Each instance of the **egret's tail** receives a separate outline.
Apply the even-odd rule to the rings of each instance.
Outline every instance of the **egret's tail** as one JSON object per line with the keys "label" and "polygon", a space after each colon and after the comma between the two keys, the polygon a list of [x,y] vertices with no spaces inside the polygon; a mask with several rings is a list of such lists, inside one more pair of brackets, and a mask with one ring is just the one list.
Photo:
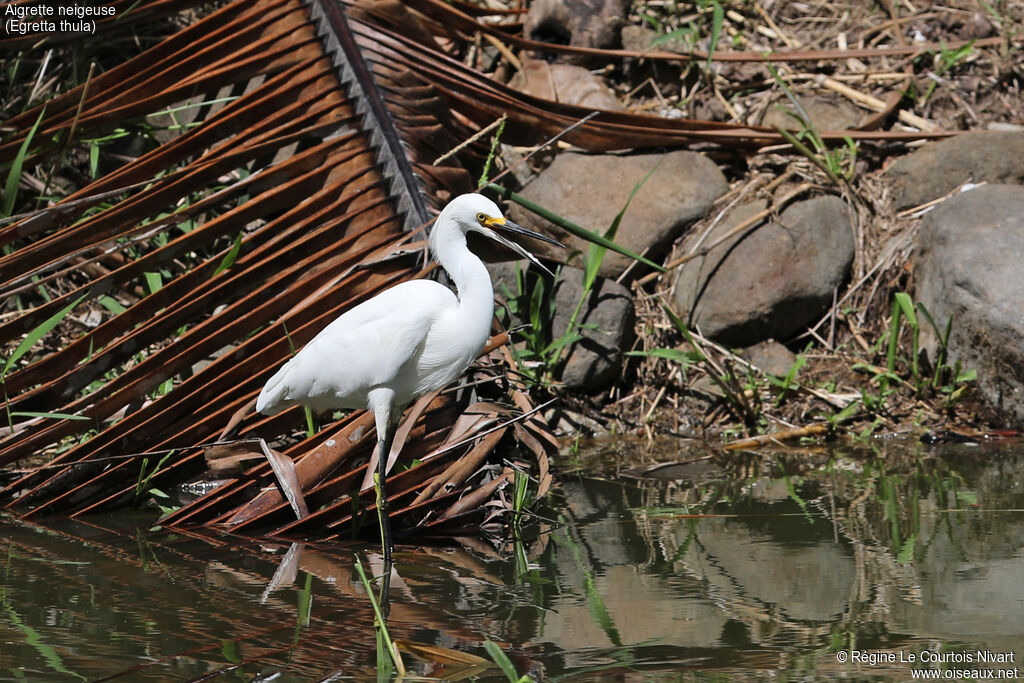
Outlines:
{"label": "egret's tail", "polygon": [[268,416],[277,414],[294,403],[287,399],[288,385],[286,380],[290,370],[291,363],[289,362],[279,369],[266,383],[257,398],[256,411]]}

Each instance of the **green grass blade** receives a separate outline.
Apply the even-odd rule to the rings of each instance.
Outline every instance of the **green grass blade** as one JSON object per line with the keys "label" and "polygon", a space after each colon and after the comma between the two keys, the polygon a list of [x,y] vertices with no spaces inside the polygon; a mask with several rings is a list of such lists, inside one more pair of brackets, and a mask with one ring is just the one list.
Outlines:
{"label": "green grass blade", "polygon": [[[796,359],[790,367],[786,375],[781,382],[777,384],[781,389],[774,403],[777,407],[784,400],[789,392],[799,387],[795,380],[800,371],[806,364],[807,360],[805,355],[801,353],[797,355]],[[771,380],[770,374],[768,379]]]}
{"label": "green grass blade", "polygon": [[902,310],[897,301],[893,305],[888,338],[887,357],[887,369],[891,374],[895,369],[895,364],[896,354],[901,327],[901,320]]}
{"label": "green grass blade", "polygon": [[17,411],[13,411],[10,416],[37,418],[64,419],[71,420],[88,421],[93,419],[87,416],[56,412]]}
{"label": "green grass blade", "polygon": [[[608,248],[598,245],[591,245],[585,258],[583,288],[586,295],[592,288],[597,276],[600,267]],[[622,219],[635,196],[641,188],[659,168],[662,160],[659,160],[653,168],[633,187],[620,211],[616,215],[604,236],[608,241],[614,241]]]}
{"label": "green grass blade", "polygon": [[971,382],[976,380],[978,375],[976,369],[971,369],[957,374],[954,380],[956,384]]}
{"label": "green grass blade", "polygon": [[799,354],[787,373],[783,381],[784,387],[788,388],[793,386],[795,378],[804,365],[806,365],[806,358],[803,354]]}
{"label": "green grass blade", "polygon": [[917,305],[920,315],[929,325],[933,330],[937,338],[938,346],[935,359],[933,360],[934,370],[931,381],[932,388],[938,388],[945,363],[947,350],[948,336],[951,329],[952,317],[948,319],[949,324],[946,329],[946,334],[941,330],[928,310],[923,303],[918,302]]}
{"label": "green grass blade", "polygon": [[384,642],[385,649],[391,657],[392,661],[398,669],[404,672],[404,666],[401,662],[401,657],[389,633],[386,620],[382,613],[371,584],[358,557],[354,558],[355,568],[366,593],[370,601],[375,618],[375,624]]}
{"label": "green grass blade", "polygon": [[642,263],[647,266],[661,272],[665,272],[664,268],[640,255],[605,238],[600,234],[588,230],[555,214],[518,194],[491,182],[487,188],[498,193],[504,198],[512,200],[527,209],[541,216],[569,232],[593,244],[599,245]]}
{"label": "green grass blade", "polygon": [[913,302],[910,296],[903,292],[897,292],[894,296],[896,302],[899,306],[902,312],[903,317],[907,320],[908,324],[915,328],[919,325]]}
{"label": "green grass blade", "polygon": [[687,352],[679,349],[671,348],[657,348],[644,351],[630,351],[623,355],[633,356],[661,358],[675,362],[685,367],[692,363],[700,360],[699,355],[692,352]]}
{"label": "green grass blade", "polygon": [[24,140],[10,168],[4,189],[3,202],[0,212],[0,216],[5,217],[12,215],[15,203],[16,195],[24,161],[28,153],[31,142],[45,113],[45,106]]}
{"label": "green grass blade", "polygon": [[834,170],[816,154],[813,152],[788,130],[776,126],[775,129],[787,142],[825,173],[834,183],[839,183],[839,179]]}
{"label": "green grass blade", "polygon": [[115,315],[122,313],[127,310],[122,304],[112,297],[108,295],[101,295],[98,300],[101,305]]}
{"label": "green grass blade", "polygon": [[161,274],[158,272],[145,272],[144,275],[150,294],[154,294],[162,287],[163,283]]}
{"label": "green grass blade", "polygon": [[863,405],[861,399],[857,399],[852,401],[845,407],[841,410],[828,418],[828,421],[833,428],[855,416]]}
{"label": "green grass blade", "polygon": [[917,308],[920,314],[933,330],[937,338],[941,341],[942,339],[942,330],[940,330],[934,319],[923,303],[919,302],[917,304]]}
{"label": "green grass blade", "polygon": [[663,44],[672,42],[688,40],[692,43],[692,37],[696,29],[692,26],[688,26],[679,28],[667,33],[659,35],[652,40],[650,44],[651,47],[657,47]]}
{"label": "green grass blade", "polygon": [[695,354],[697,362],[706,360],[706,356],[701,352],[699,347],[693,338],[691,333],[685,322],[679,317],[667,306],[663,305],[663,309],[670,320],[680,333],[682,333],[687,341],[693,349],[691,353]]}
{"label": "green grass blade", "polygon": [[560,353],[562,349],[583,340],[583,336],[577,332],[567,332],[560,337],[549,344],[543,349],[542,354],[546,356],[552,355],[556,356]]}
{"label": "green grass blade", "polygon": [[708,47],[708,51],[706,63],[706,68],[710,70],[719,37],[724,23],[724,10],[721,4],[716,0],[712,0],[712,24],[710,37]]}
{"label": "green grass blade", "polygon": [[215,276],[231,268],[236,260],[241,248],[243,236],[243,232],[239,232],[230,251],[225,256],[212,275]]}
{"label": "green grass blade", "polygon": [[796,117],[803,123],[816,146],[818,146],[818,152],[822,151],[818,144],[821,137],[815,137],[816,131],[813,126],[811,119],[794,94],[779,74],[776,68],[769,64],[767,67],[774,80],[782,89],[794,108]]}
{"label": "green grass blade", "polygon": [[56,313],[31,331],[26,336],[6,361],[0,373],[0,379],[6,376],[12,366],[51,330],[65,318],[67,314],[86,298],[87,294],[83,294],[75,301]]}
{"label": "green grass blade", "polygon": [[912,348],[911,371],[915,380],[919,380],[919,343],[920,325],[915,310],[914,302],[910,296],[903,292],[897,292],[894,296],[895,300],[912,331]]}
{"label": "green grass blade", "polygon": [[[707,375],[721,390],[725,398],[736,408],[739,413],[752,418],[756,414],[742,393],[735,390],[728,375],[719,376],[719,374],[709,368]],[[691,346],[696,362],[708,362],[708,357],[701,350],[686,323],[671,310],[668,306],[663,304],[662,308],[673,324]]]}

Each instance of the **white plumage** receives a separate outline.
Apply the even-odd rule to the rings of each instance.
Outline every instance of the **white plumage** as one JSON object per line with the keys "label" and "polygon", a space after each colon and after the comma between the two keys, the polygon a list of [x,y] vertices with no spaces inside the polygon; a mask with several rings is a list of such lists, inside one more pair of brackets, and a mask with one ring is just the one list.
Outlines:
{"label": "white plumage", "polygon": [[405,406],[418,395],[445,385],[467,367],[486,341],[490,321],[469,333],[474,344],[459,344],[459,300],[452,291],[434,281],[418,280],[400,284],[353,308],[327,326],[267,382],[257,401],[257,411],[271,415],[297,403],[318,410],[366,408],[370,391],[385,387],[393,390],[395,406]]}
{"label": "white plumage", "polygon": [[[486,266],[467,248],[466,233],[473,230],[501,243],[541,266],[529,252],[491,230],[501,228],[556,244],[554,240],[525,229],[503,218],[496,204],[480,194],[464,194],[451,201],[439,215],[430,234],[430,246],[435,257],[454,282],[458,295],[435,281],[419,280],[402,283],[356,306],[331,323],[269,379],[257,399],[256,410],[269,416],[298,403],[317,411],[366,408],[374,412],[378,439],[378,471],[383,485],[385,464],[396,424],[404,408],[419,395],[442,387],[456,378],[478,357],[489,336],[493,314],[493,288]],[[390,556],[390,535],[385,528],[385,553]]]}

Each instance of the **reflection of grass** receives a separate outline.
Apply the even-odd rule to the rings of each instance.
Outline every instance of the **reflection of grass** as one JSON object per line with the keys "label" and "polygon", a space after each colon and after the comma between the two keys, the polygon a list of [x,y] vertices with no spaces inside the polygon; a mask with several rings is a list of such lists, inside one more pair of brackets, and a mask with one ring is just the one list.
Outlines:
{"label": "reflection of grass", "polygon": [[[842,449],[789,451],[772,457],[734,455],[735,470],[715,481],[684,485],[685,473],[659,471],[666,481],[655,481],[622,497],[615,483],[593,479],[581,485],[577,510],[585,505],[587,522],[614,519],[621,534],[593,526],[574,525],[571,513],[565,513],[563,530],[555,533],[559,554],[549,562],[576,579],[563,590],[582,603],[585,588],[594,623],[602,623],[593,608],[589,578],[596,577],[626,644],[618,652],[633,655],[636,669],[645,671],[652,651],[637,644],[636,625],[622,605],[632,594],[664,596],[683,614],[691,600],[714,601],[716,613],[707,624],[730,624],[712,649],[727,656],[747,646],[751,650],[781,642],[800,643],[785,649],[785,669],[790,678],[799,673],[828,678],[838,650],[899,647],[901,638],[932,637],[925,630],[904,632],[907,604],[917,613],[942,618],[955,611],[940,596],[951,586],[986,580],[985,573],[1015,551],[1014,525],[963,510],[979,500],[1008,509],[1020,509],[1022,496],[1011,487],[1021,459],[1004,464],[984,451],[946,457],[916,442],[878,444],[879,451]],[[630,564],[642,580],[606,585],[601,566],[588,551],[607,540],[625,546],[617,557],[604,547],[599,554],[610,565]],[[587,661],[611,660],[617,652],[610,647],[573,653]],[[819,619],[802,610],[808,604],[836,609]],[[745,661],[734,669],[748,671],[753,667]],[[605,463],[609,470],[621,468],[622,462]],[[581,666],[565,678],[581,677]],[[806,578],[828,575],[821,583]]]}
{"label": "reflection of grass", "polygon": [[84,680],[89,680],[85,677],[67,669],[57,651],[51,646],[44,643],[36,630],[22,621],[12,606],[4,599],[2,604],[11,623],[24,634],[26,643],[35,649],[46,662],[50,668],[57,672]]}
{"label": "reflection of grass", "polygon": [[[649,520],[696,525],[704,518],[735,518],[756,530],[783,523],[783,518],[803,518],[810,526],[802,526],[800,533],[805,541],[823,542],[844,535],[850,542],[882,550],[900,565],[915,565],[925,560],[940,528],[952,539],[959,512],[977,508],[979,501],[997,494],[976,490],[956,460],[920,456],[923,446],[916,442],[888,445],[885,450],[851,452],[840,447],[815,461],[808,452],[776,453],[771,458],[755,460],[737,454],[721,478],[687,487],[684,498],[629,508],[635,514]],[[943,512],[938,524],[932,525],[935,510]],[[1003,506],[1018,507],[1011,500]]]}
{"label": "reflection of grass", "polygon": [[83,680],[89,680],[85,677],[66,668],[57,650],[44,642],[38,631],[24,622],[9,600],[7,585],[13,558],[13,547],[9,544],[4,576],[4,583],[0,587],[0,602],[10,622],[15,628],[23,633],[25,642],[39,653],[39,654],[51,669],[57,672]]}
{"label": "reflection of grass", "polygon": [[[385,618],[383,614],[370,582],[366,575],[358,556],[355,560],[355,569],[370,601],[375,620],[376,644],[378,679],[383,675],[385,680],[389,680],[392,672],[397,671],[399,677],[403,677],[405,673],[404,664],[396,643],[390,636]],[[381,600],[389,599],[382,590]],[[384,571],[391,571],[390,565],[386,565]]]}
{"label": "reflection of grass", "polygon": [[[587,599],[590,613],[593,620],[604,632],[612,643],[618,647],[622,646],[621,636],[601,596],[596,587],[590,565],[586,562],[579,544],[570,536],[568,532],[564,532],[553,536],[555,541],[569,549],[578,567],[584,573],[584,589]],[[565,518],[560,516],[560,521],[566,522]]]}
{"label": "reflection of grass", "polygon": [[[858,524],[848,520],[845,525],[847,533],[855,543],[867,543],[869,538],[885,546],[899,565],[919,564],[924,560],[937,537],[944,528],[951,542],[955,542],[952,532],[953,513],[968,508],[977,502],[977,493],[963,490],[964,476],[953,467],[945,462],[915,458],[909,471],[897,469],[889,459],[878,456],[866,463],[860,472],[838,469],[830,473],[848,480],[853,486],[852,490],[861,492],[849,504]],[[959,507],[947,511],[929,534],[923,524],[924,512],[942,508],[952,504]]]}
{"label": "reflection of grass", "polygon": [[673,566],[677,562],[682,561],[688,551],[697,537],[697,528],[698,520],[694,518],[690,518],[687,523],[689,527],[689,532],[684,540],[679,546],[672,557],[668,562],[669,566]]}
{"label": "reflection of grass", "polygon": [[298,644],[303,628],[309,626],[310,621],[313,595],[312,588],[312,574],[306,572],[306,577],[304,585],[297,593],[297,601],[296,624],[293,639],[293,644]]}

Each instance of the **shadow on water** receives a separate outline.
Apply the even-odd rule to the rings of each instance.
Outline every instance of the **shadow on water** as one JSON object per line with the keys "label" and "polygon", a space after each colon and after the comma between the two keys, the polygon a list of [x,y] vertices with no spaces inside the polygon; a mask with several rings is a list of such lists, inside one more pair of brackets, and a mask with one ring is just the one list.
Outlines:
{"label": "shadow on water", "polygon": [[[427,648],[404,657],[411,674],[449,680],[506,680],[499,668],[442,659],[449,649],[486,658],[485,639],[500,644],[518,670],[543,680],[827,680],[902,681],[926,674],[957,681],[947,672],[990,669],[1013,676],[1024,651],[1024,450],[1018,441],[974,447],[886,443],[884,453],[846,448],[724,458],[696,453],[655,453],[642,442],[607,443],[580,457],[580,469],[564,477],[543,521],[529,527],[533,540],[496,549],[477,538],[435,546],[398,545],[388,622],[392,637]],[[147,531],[151,518],[125,516],[28,524],[0,517],[0,680],[342,680],[375,678],[375,641],[371,605],[354,569],[353,552],[375,576],[381,563],[373,548],[289,544],[234,537]],[[654,458],[674,463],[650,466]]]}

